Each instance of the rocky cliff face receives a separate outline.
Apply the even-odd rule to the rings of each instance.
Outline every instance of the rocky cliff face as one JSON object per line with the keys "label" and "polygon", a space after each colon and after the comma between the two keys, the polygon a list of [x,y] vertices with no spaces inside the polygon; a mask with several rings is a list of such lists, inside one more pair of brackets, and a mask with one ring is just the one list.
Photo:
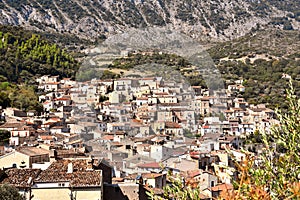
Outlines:
{"label": "rocky cliff face", "polygon": [[267,25],[270,26],[276,26],[282,29],[299,29],[300,25],[300,9],[297,1],[287,0],[283,1],[277,0],[212,0],[210,1],[198,0],[97,0],[0,0],[0,24],[20,25],[32,29],[38,29],[44,31],[54,31],[62,33],[70,33],[86,38],[96,38],[102,35],[119,32],[124,30],[129,27],[162,26],[167,26],[173,29],[177,29],[196,37],[200,38],[224,40],[238,37],[244,35],[253,29]]}

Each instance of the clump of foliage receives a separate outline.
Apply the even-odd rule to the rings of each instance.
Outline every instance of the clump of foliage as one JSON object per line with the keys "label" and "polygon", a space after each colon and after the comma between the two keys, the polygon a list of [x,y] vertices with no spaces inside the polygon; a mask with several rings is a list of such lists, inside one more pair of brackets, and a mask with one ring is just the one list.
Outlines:
{"label": "clump of foliage", "polygon": [[287,57],[298,52],[299,52],[299,46],[300,42],[299,37],[299,31],[287,31],[276,29],[269,28],[261,30],[254,29],[249,33],[242,37],[237,38],[226,42],[220,43],[208,49],[208,53],[216,60],[226,57],[233,58],[240,58],[244,56],[250,56],[256,54],[266,54],[271,55],[274,57],[280,57],[284,56]]}
{"label": "clump of foliage", "polygon": [[1,185],[0,188],[0,200],[25,200],[26,198],[18,193],[18,191],[15,187],[8,185]]}
{"label": "clump of foliage", "polygon": [[99,70],[95,68],[87,68],[83,66],[80,70],[76,75],[76,80],[79,81],[89,81],[94,78],[103,80],[108,79],[115,79],[120,78],[120,74],[115,73],[108,70]]}
{"label": "clump of foliage", "polygon": [[164,192],[162,196],[155,195],[154,191],[152,190],[149,191],[151,192],[147,192],[149,199],[154,200],[177,199],[192,200],[201,200],[200,191],[199,187],[195,186],[192,184],[186,185],[182,179],[178,175],[177,177],[171,176],[169,175],[171,184],[166,186],[164,189]]}
{"label": "clump of foliage", "polygon": [[300,199],[300,184],[299,180],[300,172],[300,158],[299,154],[300,146],[300,99],[295,95],[295,91],[291,81],[290,83],[290,89],[288,89],[286,98],[288,103],[288,109],[285,113],[277,109],[277,115],[280,122],[280,126],[274,126],[270,133],[261,133],[261,138],[265,148],[263,153],[257,157],[248,153],[246,159],[242,162],[237,164],[237,167],[240,174],[239,177],[239,181],[236,185],[236,190],[231,193],[227,193],[223,194],[222,199],[293,199]]}
{"label": "clump of foliage", "polygon": [[10,132],[5,130],[0,130],[0,144],[8,143],[10,136]]}
{"label": "clump of foliage", "polygon": [[253,179],[253,182],[258,186],[265,187],[268,192],[273,199],[284,199],[282,198],[296,199],[300,199],[300,190],[298,190],[300,186],[299,182],[300,174],[300,157],[299,153],[300,147],[300,99],[295,94],[294,88],[290,81],[290,88],[287,92],[288,110],[285,112],[278,110],[277,115],[280,122],[280,126],[274,126],[272,130],[269,134],[265,133],[262,136],[265,147],[265,152],[260,158],[262,163],[256,168],[250,170],[250,175]]}
{"label": "clump of foliage", "polygon": [[22,110],[35,110],[39,112],[41,112],[43,107],[42,106],[40,102],[39,104],[38,98],[35,92],[36,88],[34,86],[24,85],[17,85],[12,83],[6,82],[0,82],[0,104],[3,108],[10,107],[18,108]]}

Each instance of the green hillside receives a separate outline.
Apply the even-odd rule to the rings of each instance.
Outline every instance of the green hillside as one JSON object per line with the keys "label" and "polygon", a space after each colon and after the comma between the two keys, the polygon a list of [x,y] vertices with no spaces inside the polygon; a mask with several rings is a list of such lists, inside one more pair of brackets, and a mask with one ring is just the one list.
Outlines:
{"label": "green hillside", "polygon": [[17,27],[8,28],[1,25],[0,30],[0,70],[0,78],[9,82],[22,83],[34,80],[35,77],[46,74],[57,75],[64,77],[74,77],[76,71],[79,65],[77,61],[67,52],[56,44],[53,44],[41,38],[41,36]]}
{"label": "green hillside", "polygon": [[300,48],[300,33],[297,31],[287,31],[275,29],[270,29],[264,30],[255,31],[243,37],[227,42],[218,44],[210,49],[208,51],[215,62],[225,80],[232,80],[243,79],[246,90],[244,94],[239,94],[246,98],[250,102],[255,104],[262,103],[270,104],[271,107],[286,107],[285,100],[285,90],[288,79],[282,78],[284,73],[288,75],[294,80],[297,95],[300,95]]}
{"label": "green hillside", "polygon": [[35,78],[45,74],[54,75],[59,75],[61,78],[66,77],[75,77],[75,73],[79,67],[79,63],[75,60],[71,54],[57,45],[45,39],[45,37],[19,27],[0,26],[0,96],[0,105],[2,108],[11,107],[15,107],[24,110],[32,110],[42,111],[42,105],[38,102],[37,91],[35,84]]}

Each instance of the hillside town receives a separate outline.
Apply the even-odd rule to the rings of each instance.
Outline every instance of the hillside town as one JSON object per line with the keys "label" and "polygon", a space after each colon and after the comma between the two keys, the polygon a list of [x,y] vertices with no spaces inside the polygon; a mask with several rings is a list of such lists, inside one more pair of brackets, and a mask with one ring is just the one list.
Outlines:
{"label": "hillside town", "polygon": [[[114,199],[147,200],[149,191],[161,196],[165,186],[169,184],[171,176],[180,178],[184,185],[199,187],[201,191],[200,199],[211,199],[217,197],[222,193],[233,189],[233,182],[238,176],[235,162],[242,162],[245,157],[245,150],[254,154],[261,154],[262,148],[255,139],[258,132],[263,131],[268,132],[273,125],[279,124],[275,117],[274,111],[263,104],[255,105],[250,104],[238,95],[245,91],[242,80],[227,82],[224,91],[214,91],[198,86],[190,86],[183,82],[176,82],[158,76],[148,77],[125,77],[117,79],[104,80],[94,79],[84,82],[75,81],[68,78],[61,79],[57,76],[44,75],[36,80],[40,91],[39,100],[43,106],[43,112],[39,113],[33,110],[25,111],[14,108],[1,109],[1,131],[9,133],[9,141],[0,145],[0,184],[14,185],[27,200],[70,199],[110,200]],[[252,137],[252,143],[245,140]]]}

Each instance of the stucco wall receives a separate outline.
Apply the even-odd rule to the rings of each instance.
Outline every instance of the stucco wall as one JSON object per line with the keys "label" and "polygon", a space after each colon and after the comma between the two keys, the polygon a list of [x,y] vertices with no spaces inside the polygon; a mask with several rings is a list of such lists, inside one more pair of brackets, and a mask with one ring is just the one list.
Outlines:
{"label": "stucco wall", "polygon": [[32,200],[53,200],[51,199],[60,200],[69,200],[70,198],[70,190],[67,188],[54,188],[52,189],[49,188],[45,189],[32,189],[32,193],[33,197]]}
{"label": "stucco wall", "polygon": [[[70,200],[71,190],[68,188],[46,188],[40,189],[34,188],[32,189],[32,193],[33,197],[32,200]],[[72,191],[73,198],[77,200],[101,200],[102,198],[102,192],[100,187],[96,188],[92,188],[74,189]]]}
{"label": "stucco wall", "polygon": [[5,155],[1,157],[0,158],[0,168],[5,168],[12,167],[13,164],[16,164],[18,169],[19,167],[20,169],[21,162],[24,161],[27,169],[30,165],[29,160],[29,156],[20,153],[16,151],[14,152],[10,154]]}

